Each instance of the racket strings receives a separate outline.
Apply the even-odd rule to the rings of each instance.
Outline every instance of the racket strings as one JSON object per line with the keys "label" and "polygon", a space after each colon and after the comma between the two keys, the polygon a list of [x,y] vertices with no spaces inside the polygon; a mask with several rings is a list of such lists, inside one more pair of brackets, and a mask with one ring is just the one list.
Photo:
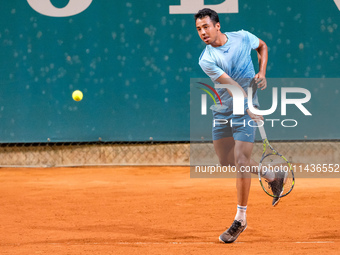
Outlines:
{"label": "racket strings", "polygon": [[269,154],[264,157],[261,162],[261,166],[260,177],[261,184],[266,193],[274,197],[284,196],[288,194],[292,189],[294,185],[294,177],[292,171],[291,165],[284,158],[277,154]]}

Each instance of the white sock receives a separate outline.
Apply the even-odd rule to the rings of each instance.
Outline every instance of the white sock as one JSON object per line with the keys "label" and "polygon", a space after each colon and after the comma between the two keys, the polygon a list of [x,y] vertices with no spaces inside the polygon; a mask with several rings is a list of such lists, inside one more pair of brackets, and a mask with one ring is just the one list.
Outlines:
{"label": "white sock", "polygon": [[240,221],[241,221],[241,224],[244,225],[246,224],[246,214],[247,206],[243,206],[237,205],[237,213],[235,217],[235,220]]}
{"label": "white sock", "polygon": [[266,180],[270,182],[273,181],[274,181],[275,177],[275,172],[272,172],[274,171],[268,169],[268,168],[264,166],[263,165],[262,170],[261,176],[266,179]]}

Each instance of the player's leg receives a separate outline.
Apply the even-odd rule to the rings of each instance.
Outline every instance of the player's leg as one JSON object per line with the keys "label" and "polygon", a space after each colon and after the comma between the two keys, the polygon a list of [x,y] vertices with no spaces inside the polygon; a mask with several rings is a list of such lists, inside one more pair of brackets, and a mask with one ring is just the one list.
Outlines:
{"label": "player's leg", "polygon": [[[236,166],[235,163],[235,159],[234,152],[235,142],[233,137],[227,137],[216,140],[213,140],[213,143],[216,154],[218,156],[219,162],[222,166],[228,166],[228,165],[232,166]],[[259,163],[255,161],[252,159],[250,159],[251,173],[253,174],[257,174],[257,170]]]}
{"label": "player's leg", "polygon": [[246,213],[249,194],[250,190],[251,180],[251,174],[249,170],[249,167],[251,163],[251,159],[250,159],[253,147],[253,143],[235,140],[234,153],[235,163],[237,171],[237,178],[236,182],[237,192],[237,199],[238,203],[237,208],[237,212],[232,225],[225,232],[221,234],[219,238],[222,242],[226,243],[230,243],[235,241],[241,233],[245,230],[247,226]]}
{"label": "player's leg", "polygon": [[[252,167],[255,166],[257,170],[258,165],[255,161],[251,160],[251,156],[253,148],[253,144],[255,139],[255,133],[256,129],[248,124],[251,119],[249,115],[245,115],[241,116],[234,116],[232,121],[235,125],[232,126],[233,130],[233,135],[235,142],[235,162],[237,171],[237,182],[236,180],[238,206],[246,209],[248,201],[249,194],[251,182],[251,173],[256,173],[258,172]],[[246,221],[245,216],[245,211],[244,214],[238,212],[235,219],[242,222],[244,225]]]}
{"label": "player's leg", "polygon": [[[235,162],[234,151],[235,143],[232,129],[230,126],[230,120],[232,116],[232,113],[221,113],[213,111],[214,119],[219,119],[228,120],[223,124],[216,124],[212,129],[213,142],[215,151],[219,159],[220,164],[223,166],[229,166],[227,165],[235,166]],[[254,166],[254,168],[258,167],[258,163],[251,159],[250,162],[251,166]],[[258,173],[254,170],[254,175]]]}
{"label": "player's leg", "polygon": [[233,116],[232,121],[235,123],[232,126],[233,137],[235,142],[234,151],[234,159],[237,171],[237,178],[236,182],[237,192],[237,212],[233,224],[220,236],[219,240],[225,243],[230,243],[235,241],[241,233],[245,230],[247,226],[246,213],[250,189],[251,181],[251,165],[257,166],[257,163],[251,159],[252,152],[255,133],[255,128],[246,125],[250,117],[247,115],[243,116]]}
{"label": "player's leg", "polygon": [[227,166],[229,165],[233,166],[235,165],[234,156],[234,146],[235,144],[232,132],[229,122],[228,118],[229,119],[232,113],[221,113],[214,111],[213,112],[214,119],[221,119],[226,120],[226,122],[222,124],[214,124],[212,128],[212,131],[213,143],[216,154],[218,156],[220,164],[223,166]]}
{"label": "player's leg", "polygon": [[[218,156],[219,162],[222,166],[228,166],[228,165],[232,166],[236,166],[235,163],[234,149],[235,147],[235,141],[233,137],[225,137],[217,140],[213,140],[213,143],[216,154]],[[251,167],[251,173],[256,174],[258,174],[256,170],[259,164],[259,163],[255,161],[252,159],[250,159],[250,163],[249,164]]]}
{"label": "player's leg", "polygon": [[223,166],[229,166],[227,165],[234,166],[235,166],[234,151],[235,142],[233,137],[225,137],[217,140],[213,140],[213,143],[216,154],[218,156],[220,164]]}
{"label": "player's leg", "polygon": [[235,147],[234,151],[235,157],[235,161],[237,172],[237,178],[236,182],[237,192],[237,197],[238,205],[243,206],[247,206],[250,188],[251,182],[251,155],[253,148],[253,143],[249,142],[240,141],[236,140],[235,143]]}
{"label": "player's leg", "polygon": [[[250,165],[259,166],[256,162],[250,159],[252,148],[252,142],[247,142],[235,141],[233,132],[228,120],[228,124],[222,124],[214,126],[212,130],[214,148],[219,160],[220,164],[224,166],[233,166],[238,165],[238,169],[242,165]],[[250,187],[251,178],[242,178],[243,173],[237,180],[237,192],[238,202],[236,218],[231,227],[220,236],[220,241],[227,243],[235,241],[241,232],[245,230],[246,226],[246,207],[248,199]],[[229,120],[233,115],[222,114],[217,112],[213,112],[214,116],[214,119],[225,119]],[[252,140],[254,138],[246,136],[248,139]],[[237,149],[235,147],[236,143],[238,144]],[[244,218],[244,221],[239,220]],[[247,175],[250,175],[249,171]],[[238,173],[239,176],[242,173]],[[240,152],[244,151],[243,154]]]}

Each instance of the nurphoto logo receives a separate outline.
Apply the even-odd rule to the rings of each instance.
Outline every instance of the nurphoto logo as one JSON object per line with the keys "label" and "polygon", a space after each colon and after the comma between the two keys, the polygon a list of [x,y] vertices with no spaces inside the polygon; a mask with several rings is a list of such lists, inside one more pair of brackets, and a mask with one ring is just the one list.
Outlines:
{"label": "nurphoto logo", "polygon": [[[227,89],[233,98],[232,106],[234,115],[244,115],[245,111],[245,106],[246,104],[251,112],[257,115],[267,116],[275,112],[278,106],[278,87],[272,87],[272,104],[270,108],[265,110],[261,110],[253,106],[253,88],[249,86],[247,93],[248,97],[245,98],[240,88],[230,84],[215,84],[215,88],[220,89]],[[312,115],[303,104],[309,102],[311,98],[311,94],[310,91],[304,88],[296,87],[281,87],[281,96],[280,100],[281,104],[281,116],[287,116],[287,105],[294,105],[306,116],[312,116]],[[197,82],[206,87],[204,88],[198,88],[205,92],[206,94],[201,94],[201,115],[207,115],[207,93],[212,99],[215,105],[223,105],[220,97],[216,90],[211,86],[201,82]],[[295,127],[299,123],[294,119],[270,119],[266,118],[265,121],[270,122],[272,127],[274,127],[275,123],[279,121],[283,127]],[[236,124],[241,124],[255,127],[264,125],[264,120],[257,123],[251,120],[246,123],[245,124],[245,119],[243,123],[233,123]],[[223,119],[214,119],[213,125],[221,125],[229,123],[232,127],[233,122]],[[302,95],[301,98],[289,98],[290,93],[298,94]]]}

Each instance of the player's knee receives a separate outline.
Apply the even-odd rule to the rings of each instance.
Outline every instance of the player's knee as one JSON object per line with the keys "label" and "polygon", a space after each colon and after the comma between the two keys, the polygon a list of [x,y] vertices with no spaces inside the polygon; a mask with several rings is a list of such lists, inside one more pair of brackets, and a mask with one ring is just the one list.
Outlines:
{"label": "player's knee", "polygon": [[235,162],[233,160],[223,159],[220,158],[219,161],[221,166],[235,166]]}
{"label": "player's knee", "polygon": [[246,157],[240,157],[236,159],[236,165],[239,167],[244,167],[249,166],[250,162],[250,161],[251,160]]}

